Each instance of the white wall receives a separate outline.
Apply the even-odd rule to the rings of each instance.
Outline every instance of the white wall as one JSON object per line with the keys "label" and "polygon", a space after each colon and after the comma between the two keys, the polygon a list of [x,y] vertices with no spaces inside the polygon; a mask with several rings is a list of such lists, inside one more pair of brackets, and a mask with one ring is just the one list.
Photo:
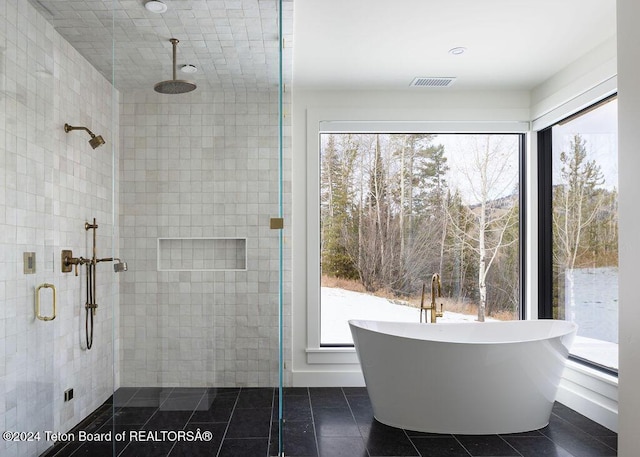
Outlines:
{"label": "white wall", "polygon": [[640,3],[635,0],[618,0],[618,57],[619,117],[619,179],[620,185],[619,216],[620,274],[619,280],[620,302],[619,330],[620,334],[619,409],[619,456],[624,457],[636,457],[640,448],[640,435],[638,431],[640,424],[640,395],[638,389],[640,382],[640,308],[638,304],[638,260],[640,256],[640,216],[638,210],[638,195],[640,195],[640,180],[637,175],[640,170],[640,155],[637,150],[640,143],[640,52],[638,46],[640,35],[637,20],[640,15]]}
{"label": "white wall", "polygon": [[[598,85],[615,77],[617,71],[616,46],[616,38],[612,38],[594,49],[589,53],[576,59],[572,62],[568,62],[566,67],[531,91],[531,108],[530,119],[534,120],[539,118],[563,105],[570,103],[581,94]],[[550,119],[546,122],[550,124],[561,119]]]}
{"label": "white wall", "polygon": [[[7,0],[0,7],[0,430],[67,432],[109,398],[114,388],[114,322],[117,318],[117,278],[109,264],[97,266],[97,310],[92,350],[85,349],[85,274],[61,273],[61,249],[72,249],[75,256],[91,257],[91,240],[83,225],[95,217],[98,223],[97,250],[99,257],[110,257],[112,253],[114,190],[111,155],[117,152],[117,106],[113,106],[112,87],[76,50],[71,47],[26,0]],[[35,319],[34,300],[36,286],[46,282],[57,287],[57,318],[48,322]],[[54,443],[43,440],[21,443],[0,441],[0,454],[4,456],[35,456]],[[106,144],[93,151],[88,143],[89,137],[85,131],[63,132],[64,123],[87,126],[106,140]],[[36,252],[36,274],[23,274],[23,252]],[[43,311],[50,315],[52,297],[50,289],[42,289]],[[74,388],[74,400],[64,403],[63,390]]]}

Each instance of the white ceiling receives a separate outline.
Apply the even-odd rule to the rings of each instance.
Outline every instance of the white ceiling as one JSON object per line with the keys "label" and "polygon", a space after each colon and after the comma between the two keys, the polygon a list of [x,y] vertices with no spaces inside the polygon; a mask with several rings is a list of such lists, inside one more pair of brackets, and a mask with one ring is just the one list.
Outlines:
{"label": "white ceiling", "polygon": [[[530,90],[570,63],[604,42],[615,39],[616,21],[615,0],[308,0],[296,0],[294,5],[293,87],[325,88],[406,89],[415,77],[456,77],[454,88],[502,88]],[[465,46],[468,51],[459,56],[449,55],[450,48]]]}
{"label": "white ceiling", "polygon": [[[615,0],[294,0],[283,2],[285,47],[284,78],[296,87],[315,88],[406,89],[415,77],[456,77],[455,88],[501,88],[530,90],[568,64],[606,41],[615,39]],[[172,66],[170,37],[178,38],[178,67],[189,62],[200,69],[193,77],[178,73],[178,79],[192,79],[201,87],[226,88],[272,88],[278,83],[278,53],[277,0],[164,0],[169,10],[160,16],[144,9],[145,0],[29,0],[48,22],[110,81],[115,73],[115,84],[120,90],[150,88],[157,82],[171,78]],[[449,54],[448,49],[465,46],[468,52],[459,56]]]}

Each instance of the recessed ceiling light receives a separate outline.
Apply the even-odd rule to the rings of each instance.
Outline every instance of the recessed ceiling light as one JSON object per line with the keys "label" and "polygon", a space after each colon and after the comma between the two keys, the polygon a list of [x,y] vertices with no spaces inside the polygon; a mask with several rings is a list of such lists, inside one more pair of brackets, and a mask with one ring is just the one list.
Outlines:
{"label": "recessed ceiling light", "polygon": [[197,67],[193,65],[189,64],[188,64],[181,66],[181,71],[185,73],[191,74],[197,72]]}
{"label": "recessed ceiling light", "polygon": [[448,52],[453,55],[461,55],[465,53],[467,49],[466,47],[455,47],[451,49]]}
{"label": "recessed ceiling light", "polygon": [[152,0],[145,3],[145,7],[148,11],[159,14],[166,12],[168,8],[167,8],[166,4],[161,1],[156,0]]}

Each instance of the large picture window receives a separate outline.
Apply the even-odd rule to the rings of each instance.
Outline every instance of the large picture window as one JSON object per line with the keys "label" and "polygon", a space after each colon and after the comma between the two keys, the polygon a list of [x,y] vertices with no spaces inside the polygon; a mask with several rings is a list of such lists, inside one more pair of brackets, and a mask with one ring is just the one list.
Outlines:
{"label": "large picture window", "polygon": [[421,301],[430,302],[433,273],[440,275],[442,297],[437,297],[437,305],[443,304],[444,315],[438,321],[501,319],[519,319],[521,312],[520,250],[521,226],[520,163],[523,145],[522,134],[336,133],[320,133],[320,213],[321,247],[320,342],[323,347],[353,345],[347,322],[350,318],[419,322]]}
{"label": "large picture window", "polygon": [[572,357],[614,372],[618,370],[618,224],[617,213],[618,191],[617,146],[617,99],[612,97],[539,133],[541,187],[545,189],[540,205],[541,260],[540,265],[541,287],[540,317],[569,320],[578,323],[578,335],[572,349]]}

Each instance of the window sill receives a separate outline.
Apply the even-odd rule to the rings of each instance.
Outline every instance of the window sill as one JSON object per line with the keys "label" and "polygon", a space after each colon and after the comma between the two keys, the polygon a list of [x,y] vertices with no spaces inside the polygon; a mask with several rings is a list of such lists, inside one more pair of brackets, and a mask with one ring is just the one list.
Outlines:
{"label": "window sill", "polygon": [[565,371],[563,378],[569,379],[572,373],[605,385],[609,388],[615,389],[617,392],[618,384],[618,377],[574,360],[567,360],[565,366]]}
{"label": "window sill", "polygon": [[306,348],[307,358],[307,364],[359,364],[359,362],[355,348],[351,347],[323,347],[319,348]]}
{"label": "window sill", "polygon": [[588,367],[590,362],[598,366],[602,366],[605,371],[611,371],[616,372],[619,368],[618,361],[619,357],[618,352],[618,344],[591,338],[576,336],[571,347],[570,355],[574,356],[585,361]]}

